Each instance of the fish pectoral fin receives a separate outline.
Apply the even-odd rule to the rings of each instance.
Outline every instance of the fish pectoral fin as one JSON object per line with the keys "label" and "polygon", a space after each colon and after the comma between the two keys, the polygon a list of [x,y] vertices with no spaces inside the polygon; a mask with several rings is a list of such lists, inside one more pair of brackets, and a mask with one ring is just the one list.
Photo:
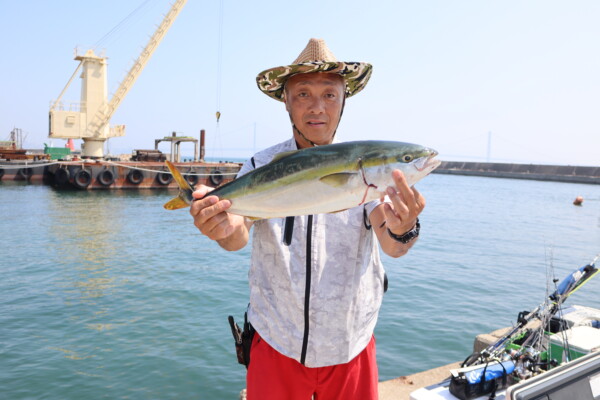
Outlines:
{"label": "fish pectoral fin", "polygon": [[275,155],[271,161],[272,162],[278,161],[279,160],[283,158],[292,154],[296,153],[299,150],[291,150],[293,151],[288,151],[279,153]]}
{"label": "fish pectoral fin", "polygon": [[340,173],[336,173],[324,176],[319,179],[322,183],[324,183],[333,187],[341,187],[347,184],[350,179],[358,175],[357,173],[349,172],[342,172]]}
{"label": "fish pectoral fin", "polygon": [[164,204],[164,208],[168,210],[174,210],[184,208],[189,206],[182,197],[179,196],[174,198],[168,202]]}

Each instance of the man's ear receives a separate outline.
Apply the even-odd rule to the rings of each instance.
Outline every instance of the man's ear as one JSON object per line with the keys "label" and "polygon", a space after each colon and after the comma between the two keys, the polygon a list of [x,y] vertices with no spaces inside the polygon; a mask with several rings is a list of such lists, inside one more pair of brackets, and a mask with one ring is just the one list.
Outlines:
{"label": "man's ear", "polygon": [[282,94],[282,98],[281,96],[283,102],[284,102],[286,110],[287,110],[289,114],[290,111],[289,106],[286,98],[286,94],[285,89]]}

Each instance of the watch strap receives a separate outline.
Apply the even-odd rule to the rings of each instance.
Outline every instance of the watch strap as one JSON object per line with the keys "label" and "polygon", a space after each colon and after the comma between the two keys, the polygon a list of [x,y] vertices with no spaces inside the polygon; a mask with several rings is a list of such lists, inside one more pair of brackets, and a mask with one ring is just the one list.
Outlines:
{"label": "watch strap", "polygon": [[420,223],[418,217],[415,225],[412,229],[401,235],[394,234],[388,227],[387,231],[390,237],[395,240],[401,243],[406,244],[413,240],[419,236],[420,228]]}

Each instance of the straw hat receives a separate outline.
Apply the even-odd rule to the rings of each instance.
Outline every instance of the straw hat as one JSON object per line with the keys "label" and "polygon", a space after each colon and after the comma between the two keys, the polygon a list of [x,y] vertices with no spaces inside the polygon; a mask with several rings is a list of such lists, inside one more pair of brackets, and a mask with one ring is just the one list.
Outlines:
{"label": "straw hat", "polygon": [[293,75],[304,73],[320,72],[335,73],[340,75],[344,78],[346,85],[346,97],[350,97],[359,92],[365,87],[372,73],[372,65],[364,62],[344,62],[338,61],[328,47],[323,39],[316,39],[312,38],[296,60],[293,61],[291,65],[272,68],[261,72],[256,78],[259,89],[267,95],[277,100],[282,101],[283,90],[287,79]]}

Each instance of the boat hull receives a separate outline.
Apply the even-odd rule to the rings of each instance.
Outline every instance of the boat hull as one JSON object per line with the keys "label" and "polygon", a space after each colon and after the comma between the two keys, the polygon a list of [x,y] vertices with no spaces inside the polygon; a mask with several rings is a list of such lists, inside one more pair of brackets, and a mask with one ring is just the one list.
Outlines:
{"label": "boat hull", "polygon": [[[99,161],[95,162],[61,163],[48,166],[46,174],[46,183],[60,189],[97,190],[120,189],[174,189],[178,187],[163,162],[122,162]],[[203,184],[215,187],[234,179],[241,166],[239,163],[182,162],[174,164],[192,185]]]}

